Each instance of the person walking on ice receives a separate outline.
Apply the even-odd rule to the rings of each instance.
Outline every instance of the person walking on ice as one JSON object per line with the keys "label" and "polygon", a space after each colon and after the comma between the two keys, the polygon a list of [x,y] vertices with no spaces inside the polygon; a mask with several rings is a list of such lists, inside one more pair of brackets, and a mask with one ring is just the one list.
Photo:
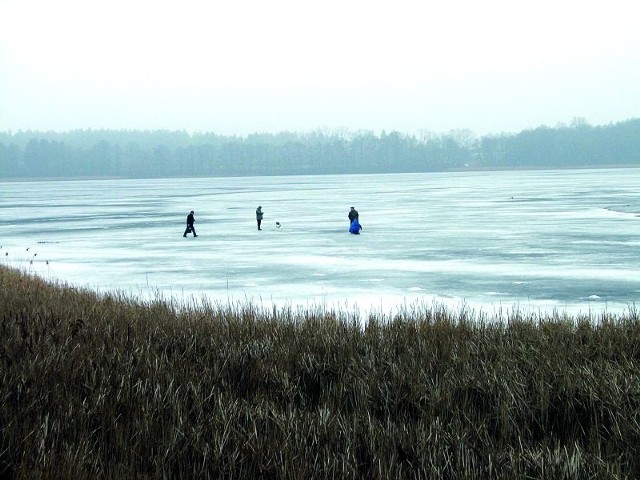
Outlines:
{"label": "person walking on ice", "polygon": [[256,211],[256,217],[258,230],[261,230],[261,224],[263,217],[262,207],[260,206],[259,205]]}
{"label": "person walking on ice", "polygon": [[189,211],[191,212],[187,215],[186,224],[186,228],[183,237],[187,237],[187,234],[191,232],[195,238],[197,235],[194,226],[195,220],[194,215],[194,211]]}

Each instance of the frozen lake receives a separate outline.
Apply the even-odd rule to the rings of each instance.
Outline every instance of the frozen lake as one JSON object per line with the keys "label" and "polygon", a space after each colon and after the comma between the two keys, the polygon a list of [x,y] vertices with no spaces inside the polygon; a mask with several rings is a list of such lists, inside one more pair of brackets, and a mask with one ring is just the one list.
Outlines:
{"label": "frozen lake", "polygon": [[[331,307],[366,312],[372,309],[388,313],[404,305],[437,303],[456,309],[465,306],[488,313],[516,307],[522,311],[624,312],[640,300],[640,169],[482,172],[371,175],[29,182],[0,182],[0,262],[50,278],[103,291],[115,289],[141,297],[209,298],[213,302],[253,302],[260,306]],[[359,211],[363,230],[360,236],[348,234],[347,214],[351,205]],[[195,210],[197,238],[182,238],[187,211]],[[256,229],[255,208],[261,204],[265,215],[262,232]]]}

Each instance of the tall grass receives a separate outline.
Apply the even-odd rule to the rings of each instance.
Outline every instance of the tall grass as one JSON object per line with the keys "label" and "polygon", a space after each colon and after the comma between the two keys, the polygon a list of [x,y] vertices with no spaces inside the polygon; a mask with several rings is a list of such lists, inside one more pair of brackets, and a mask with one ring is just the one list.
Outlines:
{"label": "tall grass", "polygon": [[516,313],[507,320],[476,318],[437,307],[419,307],[390,318],[374,315],[363,325],[347,313],[288,309],[264,311],[250,305],[178,305],[166,300],[138,301],[118,293],[102,294],[45,281],[16,270],[0,267],[0,472],[4,478],[270,478],[295,479],[324,478],[640,478],[640,318],[633,308],[625,315],[573,318],[561,315],[525,317]]}

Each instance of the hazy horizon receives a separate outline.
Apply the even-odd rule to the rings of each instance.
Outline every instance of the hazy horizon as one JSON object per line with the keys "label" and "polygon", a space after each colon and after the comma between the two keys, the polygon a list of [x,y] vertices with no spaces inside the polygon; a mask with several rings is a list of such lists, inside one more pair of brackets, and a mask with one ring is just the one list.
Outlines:
{"label": "hazy horizon", "polygon": [[389,3],[360,1],[309,3],[281,0],[268,3],[245,0],[218,5],[198,0],[187,0],[179,4],[144,1],[99,3],[74,0],[0,0],[0,131],[65,131],[81,129],[168,130],[245,136],[254,133],[300,132],[338,129],[417,133],[424,130],[438,133],[465,128],[478,135],[516,132],[544,125],[551,127],[579,118],[598,126],[639,117],[640,105],[640,35],[636,27],[636,4],[629,0],[606,2],[543,1],[518,3],[496,0],[481,3],[459,0],[431,6],[412,0]]}
{"label": "hazy horizon", "polygon": [[582,117],[575,117],[567,122],[558,122],[554,124],[543,124],[527,127],[522,130],[515,130],[511,131],[499,130],[480,133],[465,128],[455,128],[445,131],[436,131],[424,129],[419,129],[415,131],[389,130],[383,128],[378,130],[359,128],[337,127],[333,128],[325,127],[312,128],[301,130],[286,129],[269,131],[263,130],[258,130],[242,133],[223,133],[213,130],[190,130],[182,128],[165,128],[161,127],[154,129],[141,127],[137,128],[129,128],[77,127],[66,129],[40,129],[0,130],[0,133],[14,136],[31,133],[45,135],[49,133],[62,135],[77,132],[89,131],[96,132],[104,131],[109,132],[173,132],[184,133],[191,137],[211,135],[233,138],[247,139],[254,135],[270,135],[277,136],[281,134],[304,135],[320,132],[326,135],[341,135],[348,139],[354,136],[371,133],[376,137],[380,138],[386,134],[397,133],[401,135],[424,135],[424,138],[431,138],[431,135],[440,136],[455,135],[459,132],[463,133],[471,133],[475,138],[490,137],[502,135],[516,135],[524,131],[533,130],[540,128],[556,129],[576,125],[582,125],[585,120],[590,127],[606,127],[610,125],[621,124],[639,119],[639,117],[624,119],[598,124],[591,122]]}

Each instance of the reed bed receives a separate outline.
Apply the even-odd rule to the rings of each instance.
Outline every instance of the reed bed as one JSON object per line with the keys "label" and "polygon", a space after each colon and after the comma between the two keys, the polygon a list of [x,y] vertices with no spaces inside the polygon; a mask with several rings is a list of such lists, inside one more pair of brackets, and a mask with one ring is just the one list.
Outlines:
{"label": "reed bed", "polygon": [[101,294],[59,283],[51,283],[18,270],[0,266],[0,477],[17,479],[32,478],[238,478],[286,479],[491,478],[640,478],[640,318],[632,307],[627,314],[587,317],[511,315],[508,319],[475,318],[466,312],[453,313],[437,306],[417,307],[391,317],[372,315],[364,324],[348,313],[285,309],[264,311],[251,305],[178,305],[168,300],[139,301],[118,293]]}

